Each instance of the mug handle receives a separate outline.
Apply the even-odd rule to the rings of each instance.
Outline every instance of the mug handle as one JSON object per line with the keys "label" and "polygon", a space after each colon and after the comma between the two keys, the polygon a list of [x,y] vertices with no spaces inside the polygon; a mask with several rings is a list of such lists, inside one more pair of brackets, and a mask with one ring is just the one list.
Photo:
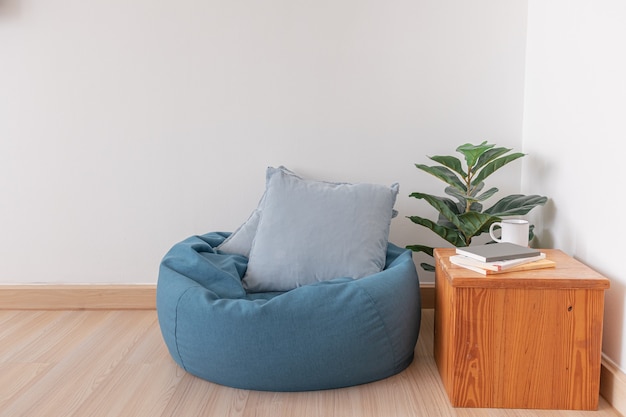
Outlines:
{"label": "mug handle", "polygon": [[489,230],[490,237],[496,242],[498,242],[498,243],[502,241],[501,238],[499,238],[495,237],[493,233],[493,229],[498,226],[501,228],[502,226],[501,222],[495,222],[491,224]]}

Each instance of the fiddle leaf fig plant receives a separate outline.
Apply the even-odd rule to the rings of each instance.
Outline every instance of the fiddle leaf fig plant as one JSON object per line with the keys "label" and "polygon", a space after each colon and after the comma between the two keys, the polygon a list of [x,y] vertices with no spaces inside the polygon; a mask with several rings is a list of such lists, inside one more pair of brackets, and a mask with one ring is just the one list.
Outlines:
{"label": "fiddle leaf fig plant", "polygon": [[[526,155],[518,152],[510,153],[512,149],[496,146],[485,141],[478,145],[466,144],[460,146],[455,150],[463,155],[465,164],[456,156],[432,156],[428,158],[438,164],[431,166],[420,164],[415,164],[417,168],[437,178],[447,184],[444,191],[449,197],[442,197],[419,192],[411,193],[410,197],[424,200],[439,212],[438,219],[434,221],[420,216],[407,216],[411,221],[427,228],[456,247],[465,247],[471,244],[472,238],[488,232],[492,223],[501,221],[503,217],[524,215],[537,206],[547,203],[547,197],[536,195],[528,195],[516,194],[503,197],[490,207],[483,211],[483,202],[496,194],[499,190],[495,186],[485,190],[485,179],[506,165]],[[433,256],[433,247],[418,244],[406,246],[409,249]],[[429,271],[435,270],[433,266],[423,262],[420,267]],[[533,236],[534,225],[530,225],[529,241]]]}

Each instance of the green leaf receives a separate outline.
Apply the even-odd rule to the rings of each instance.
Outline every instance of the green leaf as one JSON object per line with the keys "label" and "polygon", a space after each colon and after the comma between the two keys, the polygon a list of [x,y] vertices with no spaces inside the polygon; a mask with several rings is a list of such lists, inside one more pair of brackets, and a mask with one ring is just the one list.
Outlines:
{"label": "green leaf", "polygon": [[451,200],[446,198],[423,193],[413,193],[409,196],[420,199],[423,199],[429,203],[433,207],[445,218],[449,221],[458,226],[457,223],[457,217],[459,213],[455,212],[456,204]]}
{"label": "green leaf", "polygon": [[466,194],[468,198],[474,198],[484,187],[484,182],[481,182],[472,187],[471,188]]}
{"label": "green leaf", "polygon": [[466,191],[466,186],[453,171],[446,167],[440,166],[429,166],[421,164],[415,164],[416,167],[434,176],[452,186],[461,190]]}
{"label": "green leaf", "polygon": [[524,215],[526,214],[535,207],[539,205],[544,205],[547,201],[547,197],[536,195],[530,195],[514,194],[503,198],[497,202],[491,207],[485,210],[484,212],[498,217],[517,215]]}
{"label": "green leaf", "polygon": [[435,272],[436,270],[436,269],[433,265],[425,263],[420,263],[420,266],[426,271]]}
{"label": "green leaf", "polygon": [[[465,203],[461,204],[460,201],[456,203],[452,200],[445,197],[431,196],[434,199],[438,199],[442,203],[446,204],[450,210],[456,215],[463,213],[465,208]],[[446,190],[456,190],[455,188],[451,187],[446,187]],[[453,194],[449,193],[449,195],[454,196]],[[413,194],[409,195],[413,197]]]}
{"label": "green leaf", "polygon": [[478,212],[482,212],[483,206],[481,203],[477,202],[473,202],[473,204],[472,202],[468,211],[467,209],[467,212],[471,211]]}
{"label": "green leaf", "polygon": [[481,168],[485,166],[486,164],[507,153],[513,149],[509,148],[500,147],[494,148],[488,150],[481,155],[480,156],[475,166],[472,168],[472,174],[476,172]]}
{"label": "green leaf", "polygon": [[493,187],[485,192],[479,196],[478,196],[474,199],[477,201],[485,201],[499,191],[499,189],[495,187]]}
{"label": "green leaf", "polygon": [[486,178],[505,165],[526,155],[522,153],[515,153],[497,159],[492,161],[485,166],[472,180],[472,187],[477,184],[485,180]]}
{"label": "green leaf", "polygon": [[428,158],[443,165],[458,173],[462,178],[466,178],[467,174],[464,170],[461,162],[458,158],[451,156],[433,156]]}
{"label": "green leaf", "polygon": [[455,208],[451,208],[457,215],[462,213],[466,211],[467,202],[466,193],[461,192],[455,188],[451,187],[445,187],[444,192],[454,198],[459,202],[455,204]]}
{"label": "green leaf", "polygon": [[493,188],[484,193],[478,197],[468,196],[451,187],[446,187],[445,193],[457,199],[458,201],[456,212],[458,214],[464,213],[470,211],[481,212],[483,207],[480,201],[484,201],[493,195],[493,194],[499,190],[497,188]]}
{"label": "green leaf", "polygon": [[474,145],[467,143],[460,146],[455,151],[462,153],[464,156],[469,170],[471,171],[473,167],[477,162],[481,155],[489,149],[493,148],[495,145],[487,143],[487,140],[478,145]]}
{"label": "green leaf", "polygon": [[460,230],[465,236],[469,238],[468,245],[472,237],[477,236],[487,231],[491,223],[501,220],[497,216],[476,212],[470,211],[459,216]]}
{"label": "green leaf", "polygon": [[417,216],[411,216],[407,218],[409,218],[412,222],[425,227],[429,229],[450,243],[455,246],[466,246],[464,238],[458,230],[438,225],[438,224],[428,219]]}
{"label": "green leaf", "polygon": [[415,252],[423,252],[427,254],[428,255],[433,256],[433,254],[434,248],[429,246],[421,245],[407,245],[406,248]]}

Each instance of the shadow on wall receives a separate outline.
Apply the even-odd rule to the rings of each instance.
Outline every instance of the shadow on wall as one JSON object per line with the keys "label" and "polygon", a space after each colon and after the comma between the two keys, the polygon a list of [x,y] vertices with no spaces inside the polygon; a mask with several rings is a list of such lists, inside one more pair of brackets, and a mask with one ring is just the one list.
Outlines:
{"label": "shadow on wall", "polygon": [[[605,293],[605,310],[604,321],[603,344],[602,351],[614,362],[618,364],[624,363],[625,359],[622,354],[624,350],[623,345],[624,341],[621,329],[624,329],[624,317],[626,314],[625,302],[626,294],[626,288],[624,284],[616,280],[611,280],[611,286]],[[626,370],[621,369],[624,373]]]}
{"label": "shadow on wall", "polygon": [[[528,215],[528,220],[535,226],[534,231],[535,236],[531,244],[532,247],[539,248],[555,248],[555,238],[552,230],[555,224],[556,215],[558,208],[554,201],[549,188],[547,190],[542,184],[531,181],[529,186],[522,191],[527,194],[547,195],[548,199],[545,205],[530,211]],[[540,178],[547,182],[551,179],[554,181],[554,168],[551,162],[547,159],[542,157],[540,153],[532,153],[523,160],[523,171],[527,171],[532,173],[531,178]]]}
{"label": "shadow on wall", "polygon": [[0,18],[15,16],[18,16],[20,11],[20,0],[0,0]]}
{"label": "shadow on wall", "polygon": [[535,236],[531,244],[532,247],[541,248],[548,248],[546,249],[554,248],[555,240],[551,227],[554,223],[556,216],[557,207],[551,198],[548,198],[548,200],[544,206],[539,208],[536,212],[529,215],[529,221],[535,226],[534,231]]}

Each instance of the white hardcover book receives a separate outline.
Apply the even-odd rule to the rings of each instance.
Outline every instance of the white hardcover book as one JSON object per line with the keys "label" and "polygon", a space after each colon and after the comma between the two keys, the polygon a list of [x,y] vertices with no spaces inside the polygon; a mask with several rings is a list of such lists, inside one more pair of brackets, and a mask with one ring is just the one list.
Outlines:
{"label": "white hardcover book", "polygon": [[522,271],[529,271],[538,269],[551,268],[556,266],[555,262],[546,258],[534,261],[515,265],[503,270],[496,271],[492,270],[488,270],[483,268],[467,264],[453,264],[459,267],[474,271],[485,276],[490,276],[494,274],[501,274]]}
{"label": "white hardcover book", "polygon": [[493,271],[502,271],[513,267],[519,265],[545,259],[546,257],[545,253],[541,253],[538,255],[533,257],[512,259],[502,261],[486,262],[482,262],[472,258],[462,255],[454,255],[450,257],[450,262],[459,266],[471,266]]}

